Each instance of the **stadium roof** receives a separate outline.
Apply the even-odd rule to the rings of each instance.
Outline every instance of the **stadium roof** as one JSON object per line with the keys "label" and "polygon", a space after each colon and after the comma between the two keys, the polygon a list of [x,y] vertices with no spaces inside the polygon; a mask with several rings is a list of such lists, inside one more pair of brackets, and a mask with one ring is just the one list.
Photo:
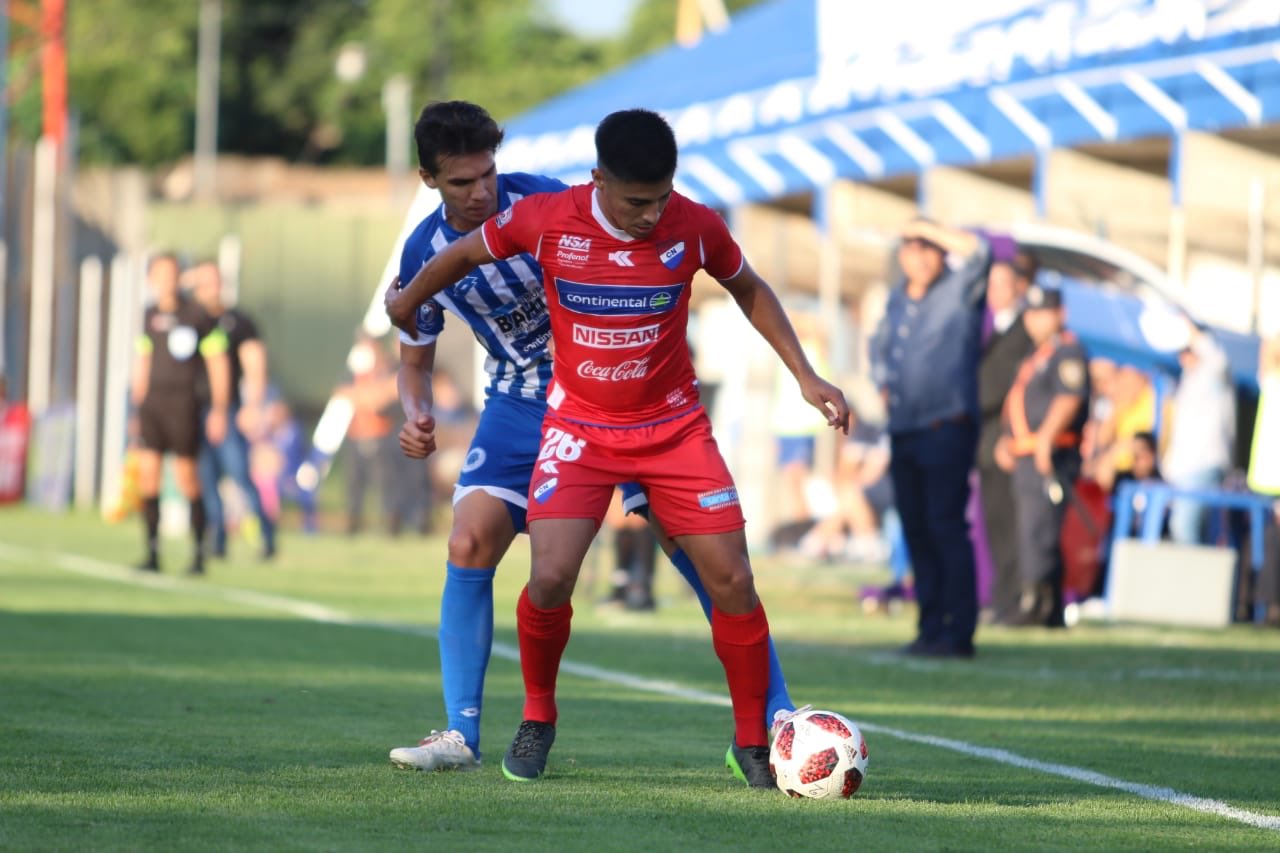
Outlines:
{"label": "stadium roof", "polygon": [[709,35],[693,48],[670,47],[510,121],[501,155],[502,169],[532,171],[581,182],[594,162],[594,124],[612,110],[640,106],[661,110],[672,122],[682,146],[678,188],[700,201],[722,207],[813,190],[839,177],[872,180],[920,171],[934,165],[965,166],[1032,154],[1055,147],[1262,125],[1280,120],[1280,4],[1272,0],[1120,0],[1102,5],[1084,0],[997,0],[971,4],[908,0],[877,6],[875,16],[858,17],[865,5],[837,0],[776,0],[739,14],[722,33]]}

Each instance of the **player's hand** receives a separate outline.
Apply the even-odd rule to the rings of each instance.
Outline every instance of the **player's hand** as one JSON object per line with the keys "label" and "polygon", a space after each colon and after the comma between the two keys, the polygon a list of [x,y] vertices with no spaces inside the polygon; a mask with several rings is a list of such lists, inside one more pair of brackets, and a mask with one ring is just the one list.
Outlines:
{"label": "player's hand", "polygon": [[411,303],[400,288],[401,279],[398,275],[393,278],[384,295],[384,307],[387,315],[393,326],[404,332],[413,340],[417,340],[416,318],[418,306]]}
{"label": "player's hand", "polygon": [[416,418],[405,423],[399,434],[399,443],[403,453],[409,458],[424,459],[436,450],[435,427],[435,419],[429,415],[421,415]]}
{"label": "player's hand", "polygon": [[822,412],[829,425],[848,435],[853,421],[853,417],[843,393],[839,388],[813,373],[800,382],[801,391],[806,401]]}
{"label": "player's hand", "polygon": [[228,422],[226,409],[215,408],[210,410],[206,418],[206,438],[210,444],[216,446],[221,444],[226,439]]}
{"label": "player's hand", "polygon": [[1001,437],[997,442],[994,448],[994,458],[997,465],[1001,470],[1007,473],[1011,473],[1014,469],[1016,465],[1016,459],[1012,451],[1010,440],[1006,437]]}

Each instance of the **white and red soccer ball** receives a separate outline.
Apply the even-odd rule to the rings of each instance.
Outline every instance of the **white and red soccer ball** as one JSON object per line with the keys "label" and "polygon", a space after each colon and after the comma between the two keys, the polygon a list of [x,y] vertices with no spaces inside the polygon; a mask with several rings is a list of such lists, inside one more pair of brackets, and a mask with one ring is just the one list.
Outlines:
{"label": "white and red soccer ball", "polygon": [[819,799],[849,798],[859,789],[867,773],[868,755],[866,741],[857,726],[845,717],[831,711],[811,710],[800,713],[783,723],[776,735],[770,749],[770,763],[776,777],[778,787],[790,796]]}

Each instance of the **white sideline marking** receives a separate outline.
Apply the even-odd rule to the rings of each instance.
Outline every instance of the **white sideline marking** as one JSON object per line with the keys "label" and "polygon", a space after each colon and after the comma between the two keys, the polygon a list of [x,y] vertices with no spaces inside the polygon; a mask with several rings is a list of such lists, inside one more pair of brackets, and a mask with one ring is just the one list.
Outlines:
{"label": "white sideline marking", "polygon": [[[66,553],[39,551],[0,544],[0,558],[44,561],[65,570],[93,578],[228,601],[262,609],[288,613],[314,622],[379,629],[417,636],[435,637],[435,632],[428,628],[397,623],[362,620],[337,610],[303,600],[236,588],[211,586],[202,581],[192,581],[168,576],[143,574],[119,564]],[[1199,797],[1169,788],[1131,782],[1077,767],[1032,759],[1001,749],[984,747],[957,740],[859,721],[858,725],[867,731],[934,747],[1100,787],[1119,790],[1146,799],[1169,803],[1267,830],[1280,832],[1280,816],[1247,811],[1217,800]],[[728,707],[731,701],[724,695],[567,660],[561,664],[561,671],[642,691],[700,703]],[[511,661],[519,660],[518,648],[495,641],[492,654]]]}

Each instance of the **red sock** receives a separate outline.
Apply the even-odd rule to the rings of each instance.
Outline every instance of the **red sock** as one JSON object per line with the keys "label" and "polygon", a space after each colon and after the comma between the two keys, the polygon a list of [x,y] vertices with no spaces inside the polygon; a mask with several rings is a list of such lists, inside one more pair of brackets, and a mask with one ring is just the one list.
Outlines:
{"label": "red sock", "polygon": [[539,609],[529,601],[527,586],[519,597],[517,607],[517,624],[521,666],[525,689],[524,719],[554,724],[558,718],[555,697],[556,682],[561,659],[570,635],[572,611],[571,602],[550,610]]}
{"label": "red sock", "polygon": [[714,648],[725,669],[735,721],[735,739],[739,747],[764,746],[768,744],[765,720],[767,691],[769,683],[768,621],[761,603],[754,610],[746,614],[730,615],[712,607],[711,630]]}

